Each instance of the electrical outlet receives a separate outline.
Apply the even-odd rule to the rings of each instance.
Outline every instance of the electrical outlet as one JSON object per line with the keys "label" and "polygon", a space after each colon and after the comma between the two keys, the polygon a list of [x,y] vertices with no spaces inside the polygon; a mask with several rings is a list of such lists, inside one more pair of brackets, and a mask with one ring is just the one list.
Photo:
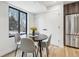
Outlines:
{"label": "electrical outlet", "polygon": [[58,39],[58,44],[60,42]]}
{"label": "electrical outlet", "polygon": [[58,26],[58,29],[60,29],[60,26]]}

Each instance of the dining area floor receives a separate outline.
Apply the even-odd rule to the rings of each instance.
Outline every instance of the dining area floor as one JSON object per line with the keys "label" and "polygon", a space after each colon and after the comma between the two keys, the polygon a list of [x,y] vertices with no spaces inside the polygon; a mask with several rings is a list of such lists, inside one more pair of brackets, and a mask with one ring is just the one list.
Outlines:
{"label": "dining area floor", "polygon": [[[62,48],[52,45],[50,45],[49,48],[49,53],[48,57],[79,57],[79,49],[72,48],[64,46],[66,47]],[[15,51],[12,52],[2,57],[22,57],[21,56],[22,52],[19,48],[18,50],[16,56],[15,55]],[[46,53],[46,49],[43,49],[42,52],[42,57],[47,57]],[[30,53],[27,54],[27,56],[26,56],[26,52],[24,55],[24,57],[27,57],[32,57],[34,56]],[[40,56],[39,52],[37,57],[41,57]]]}

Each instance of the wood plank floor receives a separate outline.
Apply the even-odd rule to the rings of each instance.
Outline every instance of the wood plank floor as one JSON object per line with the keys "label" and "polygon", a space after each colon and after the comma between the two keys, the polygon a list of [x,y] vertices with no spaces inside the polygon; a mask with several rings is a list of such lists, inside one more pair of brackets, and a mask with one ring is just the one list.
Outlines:
{"label": "wood plank floor", "polygon": [[58,48],[54,48],[52,47],[54,46],[50,47],[49,54],[50,57],[78,57],[79,55],[79,49],[72,48],[68,47],[61,48],[57,47]]}
{"label": "wood plank floor", "polygon": [[[49,50],[49,57],[79,57],[79,49],[72,48],[68,47],[65,46],[64,48],[60,48],[52,45],[50,45]],[[13,53],[10,53],[4,56],[5,57],[15,57],[15,52],[11,52]],[[18,56],[16,57],[21,57],[21,51],[19,49],[17,53]],[[46,50],[44,49],[42,53],[43,53],[43,57],[46,57]],[[28,57],[32,57],[32,54],[29,54]],[[38,55],[38,57],[39,57],[39,56]]]}

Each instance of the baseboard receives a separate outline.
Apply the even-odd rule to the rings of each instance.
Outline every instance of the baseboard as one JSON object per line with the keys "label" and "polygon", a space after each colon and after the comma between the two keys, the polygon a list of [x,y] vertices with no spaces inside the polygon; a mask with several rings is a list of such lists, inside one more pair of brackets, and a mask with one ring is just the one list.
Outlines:
{"label": "baseboard", "polygon": [[16,50],[13,50],[7,53],[0,57],[4,57],[9,54],[15,51]]}
{"label": "baseboard", "polygon": [[79,47],[75,47],[67,45],[65,45],[65,46],[77,49],[79,49]]}

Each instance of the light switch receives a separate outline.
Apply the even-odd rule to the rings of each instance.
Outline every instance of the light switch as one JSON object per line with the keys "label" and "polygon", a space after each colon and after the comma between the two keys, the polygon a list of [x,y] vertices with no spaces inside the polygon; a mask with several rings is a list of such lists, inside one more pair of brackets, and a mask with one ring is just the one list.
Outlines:
{"label": "light switch", "polygon": [[58,29],[60,29],[60,26],[58,26]]}

